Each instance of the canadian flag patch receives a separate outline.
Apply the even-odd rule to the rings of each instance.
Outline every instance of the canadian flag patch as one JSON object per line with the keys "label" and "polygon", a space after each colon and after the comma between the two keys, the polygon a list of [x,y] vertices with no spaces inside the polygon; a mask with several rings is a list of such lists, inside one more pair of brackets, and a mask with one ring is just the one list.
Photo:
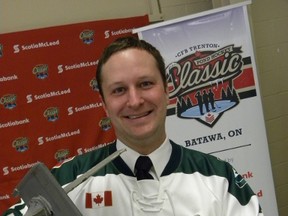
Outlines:
{"label": "canadian flag patch", "polygon": [[86,193],[86,199],[85,204],[86,208],[97,208],[107,206],[112,206],[112,191],[102,191],[104,192],[100,192]]}

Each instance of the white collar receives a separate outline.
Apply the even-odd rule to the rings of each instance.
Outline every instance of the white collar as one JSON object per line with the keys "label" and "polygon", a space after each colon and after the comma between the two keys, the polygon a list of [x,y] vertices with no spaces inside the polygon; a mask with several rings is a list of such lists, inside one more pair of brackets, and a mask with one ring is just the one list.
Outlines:
{"label": "white collar", "polygon": [[[159,180],[162,173],[170,158],[172,152],[172,148],[171,143],[170,143],[168,138],[166,136],[166,138],[162,144],[154,151],[148,155],[146,156],[149,156],[153,164],[154,171],[154,173]],[[134,174],[134,170],[135,164],[137,159],[141,154],[130,148],[123,143],[119,140],[117,138],[116,146],[117,150],[121,149],[126,148],[127,151],[126,151],[120,155],[120,156],[132,171]]]}

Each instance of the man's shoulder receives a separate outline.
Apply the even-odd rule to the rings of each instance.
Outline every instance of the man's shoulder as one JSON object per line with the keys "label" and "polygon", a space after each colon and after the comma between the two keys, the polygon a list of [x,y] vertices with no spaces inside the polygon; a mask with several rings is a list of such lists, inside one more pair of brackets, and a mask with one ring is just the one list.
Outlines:
{"label": "man's shoulder", "polygon": [[181,152],[181,161],[179,165],[178,170],[182,170],[181,171],[185,170],[185,172],[192,173],[198,172],[199,173],[206,176],[216,175],[225,177],[229,175],[229,171],[232,171],[232,167],[230,164],[223,160],[213,155],[188,148],[185,147],[175,143],[172,140],[172,146],[174,145],[177,147],[173,147],[180,149],[177,151]]}
{"label": "man's shoulder", "polygon": [[54,166],[51,170],[51,172],[56,178],[61,185],[63,185],[72,181],[80,175],[86,172],[94,166],[103,160],[112,153],[114,148],[116,149],[115,146],[115,142],[104,147],[79,155],[69,158],[58,164]]}
{"label": "man's shoulder", "polygon": [[203,152],[193,149],[185,147],[179,144],[174,142],[175,141],[170,140],[171,143],[174,149],[178,148],[178,151],[180,151],[182,155],[182,157],[191,157],[199,159],[203,159],[219,161],[223,162],[222,160],[217,157],[216,157],[211,154]]}

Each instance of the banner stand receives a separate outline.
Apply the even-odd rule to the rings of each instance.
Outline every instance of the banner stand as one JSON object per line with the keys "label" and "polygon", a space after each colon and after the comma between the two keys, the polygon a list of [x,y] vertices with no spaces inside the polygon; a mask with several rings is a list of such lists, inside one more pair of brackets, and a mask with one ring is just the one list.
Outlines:
{"label": "banner stand", "polygon": [[236,169],[246,180],[258,196],[265,215],[278,216],[275,192],[267,140],[256,66],[247,11],[247,6],[252,1],[245,2],[211,10],[135,29],[133,33],[138,33],[139,38],[146,40],[159,49],[165,59],[170,101],[167,114],[167,133],[172,140],[186,147],[214,155],[232,164]]}

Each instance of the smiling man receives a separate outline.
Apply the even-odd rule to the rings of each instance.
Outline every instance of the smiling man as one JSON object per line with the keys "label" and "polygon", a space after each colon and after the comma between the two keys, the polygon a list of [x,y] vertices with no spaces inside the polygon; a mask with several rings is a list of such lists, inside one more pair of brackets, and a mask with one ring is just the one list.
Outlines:
{"label": "smiling man", "polygon": [[144,50],[134,48],[120,51],[112,55],[107,62],[103,64],[101,72],[98,71],[101,76],[99,84],[102,86],[102,96],[106,112],[113,123],[117,138],[126,145],[138,152],[142,154],[149,154],[158,148],[164,141],[166,137],[165,128],[165,122],[168,99],[168,93],[166,84],[163,80],[159,71],[156,60],[151,54]]}
{"label": "smiling man", "polygon": [[[107,116],[111,119],[117,138],[113,144],[66,161],[59,167],[55,167],[52,172],[60,184],[64,186],[116,151],[125,148],[126,151],[73,190],[68,195],[83,215],[128,216],[148,215],[167,216],[183,215],[196,216],[263,216],[257,197],[245,181],[230,164],[212,156],[186,148],[173,142],[168,138],[165,128],[166,111],[168,103],[168,90],[166,81],[164,61],[158,50],[148,43],[133,37],[127,37],[118,39],[105,49],[98,65],[96,78]],[[19,206],[9,209],[10,215],[24,212]]]}

